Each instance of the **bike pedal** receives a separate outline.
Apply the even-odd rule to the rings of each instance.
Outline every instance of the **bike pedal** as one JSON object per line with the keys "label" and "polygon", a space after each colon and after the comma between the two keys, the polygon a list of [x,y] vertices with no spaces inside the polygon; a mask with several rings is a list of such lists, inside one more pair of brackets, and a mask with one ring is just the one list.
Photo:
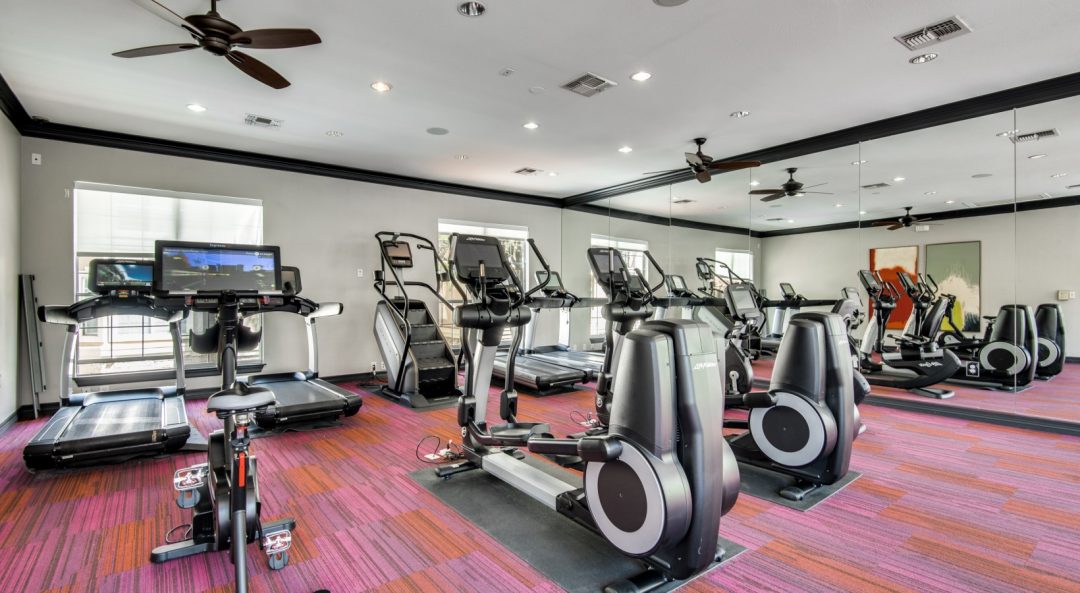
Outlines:
{"label": "bike pedal", "polygon": [[174,489],[179,492],[184,492],[197,489],[204,485],[209,472],[208,464],[201,464],[176,470],[173,481]]}
{"label": "bike pedal", "polygon": [[290,530],[285,529],[264,535],[262,539],[262,547],[264,551],[268,556],[272,556],[283,553],[291,548],[292,539]]}

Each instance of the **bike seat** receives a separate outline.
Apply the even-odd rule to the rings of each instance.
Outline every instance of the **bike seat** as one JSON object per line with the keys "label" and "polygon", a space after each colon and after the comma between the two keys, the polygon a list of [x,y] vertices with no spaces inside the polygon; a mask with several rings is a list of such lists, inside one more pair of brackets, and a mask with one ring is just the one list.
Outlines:
{"label": "bike seat", "polygon": [[276,403],[276,399],[272,391],[268,388],[256,386],[238,386],[231,389],[219,391],[210,396],[207,402],[207,411],[219,413],[224,412],[236,412],[253,411]]}

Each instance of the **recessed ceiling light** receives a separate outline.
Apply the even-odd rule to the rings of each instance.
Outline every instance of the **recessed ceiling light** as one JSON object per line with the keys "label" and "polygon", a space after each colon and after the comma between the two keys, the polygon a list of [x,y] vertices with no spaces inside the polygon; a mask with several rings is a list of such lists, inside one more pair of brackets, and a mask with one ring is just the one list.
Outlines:
{"label": "recessed ceiling light", "polygon": [[1059,173],[1051,175],[1051,178],[1059,178],[1064,177],[1068,175],[1068,173]]}
{"label": "recessed ceiling light", "polygon": [[653,76],[650,72],[640,71],[630,76],[631,79],[638,82],[643,82],[648,80]]}
{"label": "recessed ceiling light", "polygon": [[1044,158],[1048,155],[1044,154],[1035,154],[1027,157],[1028,159],[1035,160]]}
{"label": "recessed ceiling light", "polygon": [[469,156],[465,154],[458,154],[453,157],[457,160],[468,160]]}
{"label": "recessed ceiling light", "polygon": [[1014,130],[1008,130],[995,134],[999,137],[1009,137],[1014,135],[1020,131],[1016,129],[1012,129]]}
{"label": "recessed ceiling light", "polygon": [[656,5],[663,7],[673,7],[681,5],[687,2],[687,0],[653,0]]}
{"label": "recessed ceiling light", "polygon": [[858,213],[861,215],[866,215],[867,213],[867,211],[862,210]]}
{"label": "recessed ceiling light", "polygon": [[534,86],[529,88],[529,92],[532,94],[543,94],[546,90],[544,87],[540,86]]}
{"label": "recessed ceiling light", "polygon": [[893,178],[893,182],[898,182],[896,183],[902,182],[906,179],[905,178],[900,176],[898,176]]}
{"label": "recessed ceiling light", "polygon": [[548,176],[553,177],[559,176],[558,175],[558,173],[554,171],[548,171]]}
{"label": "recessed ceiling light", "polygon": [[841,203],[837,203],[833,205],[837,208],[841,208],[845,205]]}
{"label": "recessed ceiling light", "polygon": [[623,146],[617,150],[620,151],[618,152],[625,154],[632,152],[633,150],[631,147],[627,146]]}
{"label": "recessed ceiling light", "polygon": [[524,128],[530,130],[534,130],[539,128],[540,126],[536,123],[531,121],[524,124],[523,125]]}
{"label": "recessed ceiling light", "polygon": [[372,89],[380,93],[384,93],[388,92],[392,89],[392,85],[386,82],[382,81],[375,81],[370,85]]}
{"label": "recessed ceiling light", "polygon": [[855,160],[857,161],[853,161],[849,164],[854,165],[860,165],[868,163],[868,161],[866,160]]}
{"label": "recessed ceiling light", "polygon": [[948,200],[944,202],[947,204],[951,204],[955,203],[955,200]]}
{"label": "recessed ceiling light", "polygon": [[935,60],[939,55],[935,53],[927,53],[911,58],[908,63],[915,64],[920,64],[929,62]]}
{"label": "recessed ceiling light", "polygon": [[750,112],[743,110],[739,110],[741,111],[736,111],[729,114],[730,117],[737,118],[743,118],[749,116]]}
{"label": "recessed ceiling light", "polygon": [[748,184],[752,187],[756,187],[760,185],[760,181],[754,180],[753,180]]}
{"label": "recessed ceiling light", "polygon": [[344,132],[336,130],[329,130],[325,132],[325,134],[330,137],[340,137],[344,136]]}
{"label": "recessed ceiling light", "polygon": [[927,191],[929,192],[925,192],[924,195],[929,196],[937,195],[935,194],[938,192],[934,191]]}
{"label": "recessed ceiling light", "polygon": [[788,218],[787,223],[795,223],[795,220],[793,219],[789,219]]}
{"label": "recessed ceiling light", "polygon": [[188,110],[198,113],[205,112],[207,108],[197,103],[193,103],[186,106]]}
{"label": "recessed ceiling light", "polygon": [[972,175],[972,178],[977,179],[987,178],[992,177],[992,174],[988,173],[980,173]]}
{"label": "recessed ceiling light", "polygon": [[449,130],[444,128],[438,127],[432,127],[425,130],[428,134],[440,136],[449,134]]}
{"label": "recessed ceiling light", "polygon": [[476,17],[480,16],[485,12],[486,8],[481,2],[471,1],[469,2],[465,2],[460,4],[457,9],[460,14],[467,17]]}

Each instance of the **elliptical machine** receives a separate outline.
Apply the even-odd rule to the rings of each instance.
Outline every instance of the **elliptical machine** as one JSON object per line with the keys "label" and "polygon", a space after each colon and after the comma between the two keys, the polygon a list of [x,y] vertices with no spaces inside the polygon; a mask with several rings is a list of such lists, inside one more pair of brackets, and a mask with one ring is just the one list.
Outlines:
{"label": "elliptical machine", "polygon": [[[466,392],[459,400],[457,419],[462,432],[465,461],[438,469],[437,474],[444,478],[479,468],[599,534],[624,554],[644,560],[648,568],[634,577],[608,585],[606,592],[645,592],[700,573],[725,553],[717,547],[720,518],[736,503],[739,485],[738,469],[719,427],[709,421],[723,414],[722,384],[711,334],[703,324],[682,320],[649,321],[624,336],[619,352],[623,378],[616,385],[608,416],[608,434],[575,439],[552,439],[547,425],[517,421],[517,399],[512,379],[507,379],[500,400],[500,414],[505,424],[489,424],[486,419],[488,391],[495,352],[505,327],[514,327],[515,343],[508,353],[508,368],[511,372],[522,327],[529,321],[530,311],[524,304],[529,295],[516,278],[497,238],[473,235],[451,235],[452,281],[466,284],[471,300],[455,308],[454,323],[466,331],[463,347],[467,361]],[[522,448],[534,453],[579,456],[586,462],[581,488],[518,460]],[[536,256],[546,271],[548,266],[537,252]],[[531,291],[543,289],[543,281]]]}
{"label": "elliptical machine", "polygon": [[[1002,306],[996,317],[986,317],[988,325],[981,340],[966,338],[954,325],[951,332],[938,339],[948,351],[954,351],[963,365],[954,374],[951,380],[971,383],[987,388],[1013,392],[1024,391],[1035,380],[1038,367],[1039,339],[1035,318],[1029,306],[1013,304]],[[949,300],[950,313],[947,318],[952,325],[951,307],[955,305],[955,297]]]}
{"label": "elliptical machine", "polygon": [[1038,337],[1038,365],[1036,373],[1037,378],[1041,380],[1050,380],[1062,371],[1066,356],[1066,337],[1063,316],[1059,306],[1053,303],[1047,303],[1038,305],[1035,314],[1035,320]]}
{"label": "elliptical machine", "polygon": [[267,555],[270,569],[282,569],[287,563],[295,522],[292,518],[265,524],[260,521],[261,508],[255,458],[250,449],[249,428],[258,414],[276,402],[271,389],[238,382],[236,374],[237,352],[256,347],[262,335],[242,324],[242,313],[259,311],[263,306],[282,306],[280,249],[269,246],[236,246],[158,241],[155,246],[155,289],[168,298],[175,298],[191,309],[216,311],[217,322],[210,332],[193,335],[192,346],[197,351],[218,353],[223,388],[209,397],[206,408],[224,421],[224,428],[209,435],[208,462],[175,471],[173,482],[179,507],[193,511],[188,538],[155,548],[151,553],[151,562],[159,563],[211,551],[229,550],[235,568],[236,593],[247,593],[247,544],[257,542]]}

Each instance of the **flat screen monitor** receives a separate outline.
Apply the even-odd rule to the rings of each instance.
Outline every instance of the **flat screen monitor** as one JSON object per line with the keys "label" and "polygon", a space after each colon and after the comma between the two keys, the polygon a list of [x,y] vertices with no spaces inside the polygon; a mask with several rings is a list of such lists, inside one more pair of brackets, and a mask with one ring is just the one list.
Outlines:
{"label": "flat screen monitor", "polygon": [[860,270],[859,275],[860,279],[866,289],[871,292],[876,292],[881,290],[881,286],[873,274],[870,270]]}
{"label": "flat screen monitor", "polygon": [[155,252],[155,279],[159,291],[174,295],[215,294],[226,292],[257,294],[281,294],[282,288],[280,249],[275,246],[235,245],[157,241]]}
{"label": "flat screen monitor", "polygon": [[728,289],[732,305],[735,309],[737,314],[745,316],[745,314],[758,311],[758,305],[749,287],[736,285],[731,285]]}
{"label": "flat screen monitor", "polygon": [[94,293],[103,294],[116,290],[148,290],[152,288],[154,276],[153,262],[148,260],[108,259],[92,259],[89,268],[88,289]]}
{"label": "flat screen monitor", "polygon": [[796,297],[796,293],[793,287],[790,283],[780,283],[780,287],[783,297],[788,298]]}
{"label": "flat screen monitor", "polygon": [[509,274],[504,265],[504,261],[502,247],[497,238],[478,235],[458,235],[454,243],[454,266],[459,279],[465,281],[480,278],[480,262],[484,264],[484,275],[486,279],[495,282],[500,282],[509,278]]}

